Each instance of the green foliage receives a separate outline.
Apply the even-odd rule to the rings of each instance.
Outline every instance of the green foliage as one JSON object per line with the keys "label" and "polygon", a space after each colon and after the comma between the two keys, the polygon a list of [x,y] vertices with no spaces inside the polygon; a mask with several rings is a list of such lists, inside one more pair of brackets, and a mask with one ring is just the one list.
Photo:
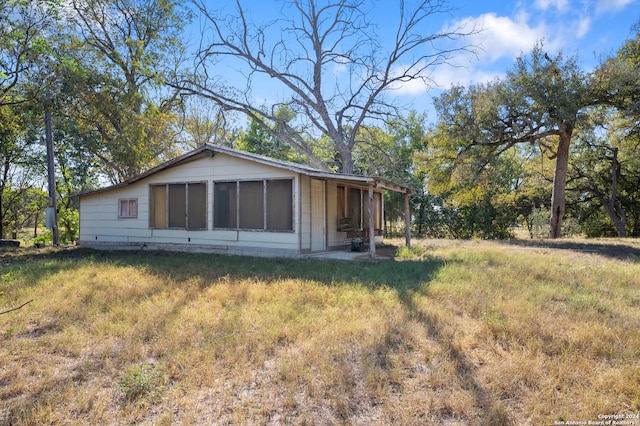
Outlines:
{"label": "green foliage", "polygon": [[46,193],[40,189],[29,187],[27,183],[23,183],[23,186],[14,188],[5,188],[2,197],[3,206],[2,210],[3,214],[3,230],[10,231],[16,236],[21,229],[28,227],[33,228],[44,219],[44,210],[47,200]]}
{"label": "green foliage", "polygon": [[537,207],[532,210],[528,217],[529,229],[529,233],[531,238],[548,238],[549,234],[548,224],[550,213],[548,208],[541,207]]}
{"label": "green foliage", "polygon": [[[445,231],[444,236],[459,238],[482,238],[499,239],[512,237],[512,227],[528,217],[534,207],[549,198],[550,192],[549,185],[541,177],[548,169],[533,148],[513,148],[498,155],[486,146],[457,146],[464,141],[456,141],[442,125],[432,131],[428,148],[416,154],[418,168],[427,176],[426,187],[436,203],[437,207],[431,216],[435,217],[435,223],[442,224],[437,229]],[[433,237],[443,235],[434,233]]]}
{"label": "green foliage", "polygon": [[53,236],[52,231],[48,229],[47,229],[43,231],[45,232],[40,232],[36,237],[32,238],[29,242],[35,246],[43,246],[47,245],[52,244]]}
{"label": "green foliage", "polygon": [[38,212],[42,203],[42,191],[34,187],[34,183],[40,176],[40,155],[28,131],[34,118],[25,103],[18,105],[0,105],[0,237],[4,237],[10,232],[14,235],[22,227],[31,222]]}
{"label": "green foliage", "polygon": [[[528,218],[528,222],[530,223],[529,233],[531,238],[540,239],[549,238],[549,221],[550,213],[548,208],[542,206],[533,209]],[[568,238],[583,236],[584,229],[580,222],[577,218],[568,215],[563,222],[562,235]]]}
{"label": "green foliage", "polygon": [[193,149],[206,143],[231,147],[241,131],[236,122],[237,114],[232,112],[222,110],[210,100],[198,97],[191,97],[184,99],[180,107],[183,115],[182,124],[184,135],[182,142],[185,146]]}
{"label": "green foliage", "polygon": [[561,54],[551,58],[539,44],[528,55],[522,55],[503,79],[464,88],[454,87],[440,96],[435,102],[440,121],[434,132],[432,152],[425,161],[432,172],[433,180],[430,185],[438,195],[453,191],[460,206],[481,202],[488,207],[486,193],[491,197],[495,196],[494,188],[507,188],[523,171],[516,168],[522,161],[500,163],[500,159],[514,150],[519,150],[517,157],[536,149],[542,155],[547,155],[555,160],[554,183],[551,226],[554,237],[558,234],[565,208],[566,168],[574,129],[584,124],[582,112],[599,101],[591,86],[591,76],[582,72],[575,57],[566,57]]}
{"label": "green foliage", "polygon": [[[48,31],[58,18],[59,1],[53,0],[34,0],[30,1],[18,0],[6,0],[0,3],[0,106],[7,105],[22,101],[30,100],[35,94],[29,90],[24,90],[27,86],[25,80],[34,77],[45,56],[51,52],[51,46]],[[36,94],[43,88],[41,82],[33,89]]]}
{"label": "green foliage", "polygon": [[619,235],[610,219],[603,209],[599,208],[594,208],[591,206],[582,206],[581,213],[585,214],[585,217],[581,220],[582,230],[587,238],[616,237]]}
{"label": "green foliage", "polygon": [[580,237],[584,235],[581,223],[577,218],[571,216],[567,216],[563,221],[562,228],[562,234],[564,237],[571,238]]}
{"label": "green foliage", "polygon": [[59,232],[59,238],[62,243],[74,243],[78,240],[79,224],[79,213],[77,209],[64,207],[59,210],[58,214]]}
{"label": "green foliage", "polygon": [[615,107],[623,116],[635,123],[629,130],[633,133],[640,133],[640,128],[638,124],[640,116],[640,99],[638,95],[639,86],[638,75],[640,71],[640,20],[632,28],[632,37],[621,46],[616,55],[610,57],[600,65],[596,71],[597,81],[597,89],[607,105]]}
{"label": "green foliage", "polygon": [[640,83],[637,77],[640,72],[640,22],[633,27],[634,37],[626,41],[615,56],[608,58],[596,71],[597,90],[605,101],[604,106],[591,114],[590,118],[600,130],[596,132],[586,132],[581,135],[572,164],[571,174],[575,189],[576,209],[584,221],[587,235],[592,236],[610,235],[614,229],[615,235],[640,236],[640,193],[639,189],[640,175],[640,100],[637,95],[640,90]]}
{"label": "green foliage", "polygon": [[[259,121],[256,119],[251,119],[247,130],[239,134],[235,141],[234,146],[237,149],[257,154],[268,156],[276,159],[300,163],[304,162],[304,157],[286,142],[286,138],[280,136],[284,130],[283,127],[291,125],[295,117],[295,113],[286,106],[282,106],[274,113],[275,121],[272,122],[265,117],[260,117]],[[268,125],[268,130],[263,126]]]}
{"label": "green foliage", "polygon": [[190,17],[182,5],[171,0],[156,0],[132,3],[125,0],[110,0],[106,1],[73,2],[73,25],[66,28],[61,40],[56,73],[59,77],[59,101],[75,126],[69,126],[69,133],[82,141],[86,152],[100,162],[103,172],[115,183],[134,176],[151,167],[178,154],[176,125],[178,121],[176,112],[180,102],[176,93],[163,87],[164,81],[177,57],[182,53],[183,48],[178,35]]}
{"label": "green foliage", "polygon": [[403,260],[423,260],[427,254],[427,250],[422,246],[418,245],[414,245],[410,247],[404,246],[397,250],[396,255],[396,259]]}

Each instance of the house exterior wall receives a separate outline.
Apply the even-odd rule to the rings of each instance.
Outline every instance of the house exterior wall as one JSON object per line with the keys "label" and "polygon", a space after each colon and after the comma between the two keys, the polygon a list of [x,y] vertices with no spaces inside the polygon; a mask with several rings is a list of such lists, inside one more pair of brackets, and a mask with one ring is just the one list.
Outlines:
{"label": "house exterior wall", "polygon": [[343,247],[346,243],[346,236],[344,232],[339,232],[337,228],[339,219],[337,205],[337,184],[334,180],[327,183],[327,235],[327,241],[329,249],[337,249]]}
{"label": "house exterior wall", "polygon": [[[309,235],[308,205],[309,179],[294,172],[269,166],[220,153],[216,153],[213,157],[204,157],[160,171],[146,178],[123,187],[87,195],[80,197],[80,245],[97,248],[140,249],[163,249],[229,253],[236,254],[251,253],[265,255],[296,255],[302,252]],[[262,179],[293,179],[293,231],[229,230],[213,229],[213,181],[256,180]],[[167,229],[154,229],[150,227],[150,184],[188,183],[189,182],[207,182],[207,200],[206,204],[207,230]],[[137,218],[118,218],[119,199],[137,199]]]}
{"label": "house exterior wall", "polygon": [[300,247],[302,253],[311,253],[311,177],[304,175],[300,175],[300,190],[299,194],[300,198],[300,225],[299,229],[300,235]]}

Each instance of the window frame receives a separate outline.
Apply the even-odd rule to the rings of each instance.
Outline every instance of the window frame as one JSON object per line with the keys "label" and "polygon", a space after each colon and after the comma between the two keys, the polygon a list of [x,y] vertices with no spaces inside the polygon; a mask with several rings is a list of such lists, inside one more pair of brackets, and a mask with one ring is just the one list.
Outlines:
{"label": "window frame", "polygon": [[[118,219],[138,219],[138,198],[118,198]],[[122,216],[122,207],[123,203],[127,203],[127,214]],[[135,203],[135,214],[131,214],[131,203]]]}
{"label": "window frame", "polygon": [[[254,232],[295,233],[295,205],[294,201],[295,187],[295,179],[290,177],[285,178],[271,178],[255,179],[225,180],[213,181],[213,209],[214,213],[212,229],[217,230],[250,231]],[[269,228],[270,223],[269,214],[269,182],[279,182],[286,181],[290,182],[290,210],[291,224],[290,229],[285,229]],[[262,224],[262,228],[242,227],[241,225],[243,221],[242,202],[242,184],[259,183],[262,185],[262,204],[260,210]],[[235,183],[235,217],[230,223],[235,223],[235,227],[229,227],[217,226],[217,209],[216,205],[217,201],[217,185],[223,184],[228,185]],[[244,221],[246,222],[246,216]]]}

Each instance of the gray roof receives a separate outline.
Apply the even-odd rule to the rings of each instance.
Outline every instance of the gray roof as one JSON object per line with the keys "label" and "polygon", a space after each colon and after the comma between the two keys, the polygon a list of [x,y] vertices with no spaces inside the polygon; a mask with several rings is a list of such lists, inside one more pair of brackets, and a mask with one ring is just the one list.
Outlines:
{"label": "gray roof", "polygon": [[357,175],[341,174],[329,171],[325,171],[306,165],[276,159],[269,157],[212,144],[203,144],[197,148],[182,155],[157,166],[141,174],[118,184],[78,194],[76,196],[81,197],[124,187],[166,169],[195,160],[204,156],[220,153],[266,165],[295,172],[315,178],[330,179],[352,184],[367,185],[374,185],[374,187],[409,194],[413,192],[410,187],[392,182],[383,178]]}

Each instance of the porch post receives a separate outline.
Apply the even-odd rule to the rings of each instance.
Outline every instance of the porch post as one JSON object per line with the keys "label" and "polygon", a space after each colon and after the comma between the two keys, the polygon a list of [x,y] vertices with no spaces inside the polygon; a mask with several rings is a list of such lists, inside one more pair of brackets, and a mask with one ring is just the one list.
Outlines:
{"label": "porch post", "polygon": [[375,231],[374,204],[374,198],[373,185],[369,183],[368,190],[368,213],[369,221],[368,225],[369,233],[369,258],[374,261],[375,257]]}
{"label": "porch post", "polygon": [[409,196],[409,192],[405,192],[404,195],[405,218],[405,239],[407,247],[411,247],[411,219],[410,215]]}

